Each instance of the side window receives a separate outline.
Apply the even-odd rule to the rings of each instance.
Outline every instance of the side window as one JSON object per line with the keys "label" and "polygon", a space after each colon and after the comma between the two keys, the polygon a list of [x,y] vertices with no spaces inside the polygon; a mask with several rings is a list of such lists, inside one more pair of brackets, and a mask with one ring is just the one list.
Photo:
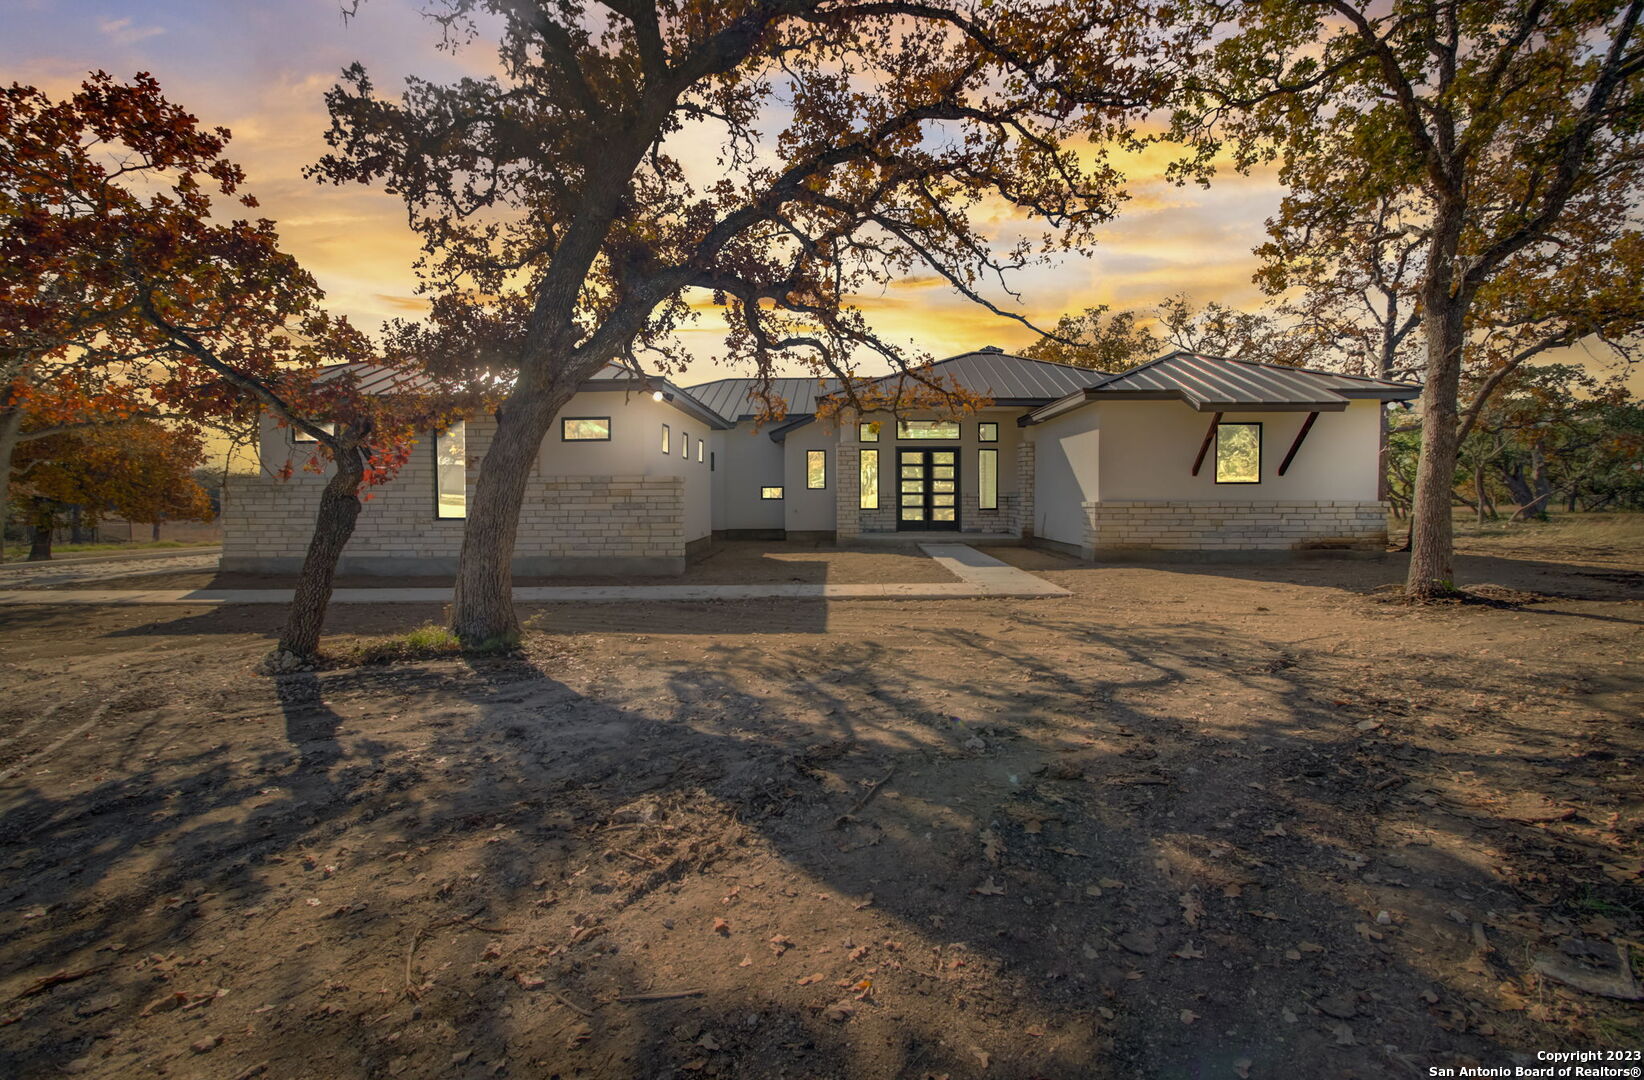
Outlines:
{"label": "side window", "polygon": [[681,458],[688,461],[690,457],[690,437],[688,433],[682,431],[681,436]]}
{"label": "side window", "polygon": [[561,441],[611,441],[611,419],[607,417],[562,417]]}
{"label": "side window", "polygon": [[784,495],[784,489],[780,486],[768,486],[760,488],[760,496],[761,500],[770,501],[783,499]]}
{"label": "side window", "polygon": [[1220,423],[1216,429],[1216,442],[1215,483],[1256,484],[1261,480],[1261,457],[1262,425],[1258,422]]}
{"label": "side window", "polygon": [[998,509],[998,451],[994,449],[980,449],[978,453],[978,509]]}
{"label": "side window", "polygon": [[812,490],[826,489],[826,450],[808,450],[806,456],[806,488]]}
{"label": "side window", "polygon": [[671,453],[671,430],[669,425],[663,424],[661,427],[661,452],[666,455]]}
{"label": "side window", "polygon": [[875,449],[860,450],[860,467],[859,471],[860,483],[859,509],[877,509],[879,505],[879,451]]}
{"label": "side window", "polygon": [[436,513],[436,519],[461,519],[466,517],[466,476],[465,423],[459,421],[443,432],[436,433],[434,437]]}

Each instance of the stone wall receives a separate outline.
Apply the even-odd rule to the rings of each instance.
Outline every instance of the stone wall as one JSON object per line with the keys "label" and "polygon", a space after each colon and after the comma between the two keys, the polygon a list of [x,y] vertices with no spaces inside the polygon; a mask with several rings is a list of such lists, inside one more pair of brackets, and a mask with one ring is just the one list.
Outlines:
{"label": "stone wall", "polygon": [[[684,480],[675,476],[533,476],[527,485],[514,556],[514,573],[524,575],[682,573],[685,565]],[[342,573],[385,575],[450,574],[455,568],[464,525],[461,519],[435,519],[431,454],[418,453],[391,483],[372,489],[339,566]],[[226,570],[283,573],[299,568],[311,533],[323,477],[301,473],[286,482],[263,476],[231,477],[224,493],[222,566]]]}
{"label": "stone wall", "polygon": [[1086,521],[1085,556],[1106,559],[1171,552],[1187,553],[1187,557],[1213,557],[1219,553],[1259,552],[1276,553],[1317,550],[1381,551],[1387,543],[1386,503],[1354,501],[1107,501],[1083,503]]}

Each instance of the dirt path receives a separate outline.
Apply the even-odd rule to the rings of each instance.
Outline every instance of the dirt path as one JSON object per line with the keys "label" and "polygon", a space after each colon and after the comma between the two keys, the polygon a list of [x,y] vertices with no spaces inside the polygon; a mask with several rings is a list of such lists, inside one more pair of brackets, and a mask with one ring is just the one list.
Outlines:
{"label": "dirt path", "polygon": [[[434,660],[263,680],[247,674],[268,643],[268,610],[5,610],[0,786],[0,1074],[207,1077],[1128,1077],[1421,1076],[1434,1064],[1510,1065],[1516,1052],[1639,1047],[1641,1007],[1574,990],[1535,972],[1538,957],[1570,969],[1642,936],[1644,558],[1635,550],[1599,564],[1492,555],[1463,563],[1467,577],[1557,597],[1519,607],[1400,608],[1365,594],[1400,575],[1397,561],[1257,569],[1085,568],[1034,550],[992,552],[1076,591],[1074,600],[826,604],[756,603],[539,610],[526,654],[509,660]],[[368,636],[437,612],[348,610],[349,629]]]}

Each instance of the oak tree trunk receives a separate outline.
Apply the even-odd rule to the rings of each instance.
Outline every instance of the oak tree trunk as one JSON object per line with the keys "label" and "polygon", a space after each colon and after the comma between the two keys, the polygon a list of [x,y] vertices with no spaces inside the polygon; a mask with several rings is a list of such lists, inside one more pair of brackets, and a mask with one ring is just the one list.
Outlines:
{"label": "oak tree trunk", "polygon": [[49,561],[52,557],[53,532],[56,522],[55,515],[46,499],[36,498],[33,501],[33,515],[31,523],[31,545],[27,562]]}
{"label": "oak tree trunk", "polygon": [[522,634],[512,600],[512,559],[525,489],[533,463],[554,416],[564,407],[572,393],[554,384],[536,387],[522,381],[499,409],[494,437],[483,457],[467,514],[453,598],[451,629],[465,648],[489,648],[517,641]]}
{"label": "oak tree trunk", "polygon": [[364,461],[358,449],[350,447],[346,453],[338,454],[333,474],[323,489],[312,536],[276,652],[278,666],[290,667],[312,659],[317,653],[327,607],[332,594],[335,571],[341,554],[352,534],[361,508],[359,493],[363,478]]}
{"label": "oak tree trunk", "polygon": [[1422,396],[1422,437],[1415,489],[1411,509],[1410,544],[1411,553],[1406,586],[1407,595],[1424,599],[1454,592],[1452,498],[1458,454],[1458,401],[1464,334],[1464,305],[1449,294],[1448,281],[1438,287],[1430,290],[1423,320],[1427,342],[1426,381]]}

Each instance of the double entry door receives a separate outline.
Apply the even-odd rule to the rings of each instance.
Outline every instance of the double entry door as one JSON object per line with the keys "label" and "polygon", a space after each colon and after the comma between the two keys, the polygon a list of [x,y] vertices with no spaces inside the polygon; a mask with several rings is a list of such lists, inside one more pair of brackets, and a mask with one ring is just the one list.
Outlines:
{"label": "double entry door", "polygon": [[898,530],[957,530],[959,526],[959,454],[957,448],[941,449],[918,449],[898,448]]}

